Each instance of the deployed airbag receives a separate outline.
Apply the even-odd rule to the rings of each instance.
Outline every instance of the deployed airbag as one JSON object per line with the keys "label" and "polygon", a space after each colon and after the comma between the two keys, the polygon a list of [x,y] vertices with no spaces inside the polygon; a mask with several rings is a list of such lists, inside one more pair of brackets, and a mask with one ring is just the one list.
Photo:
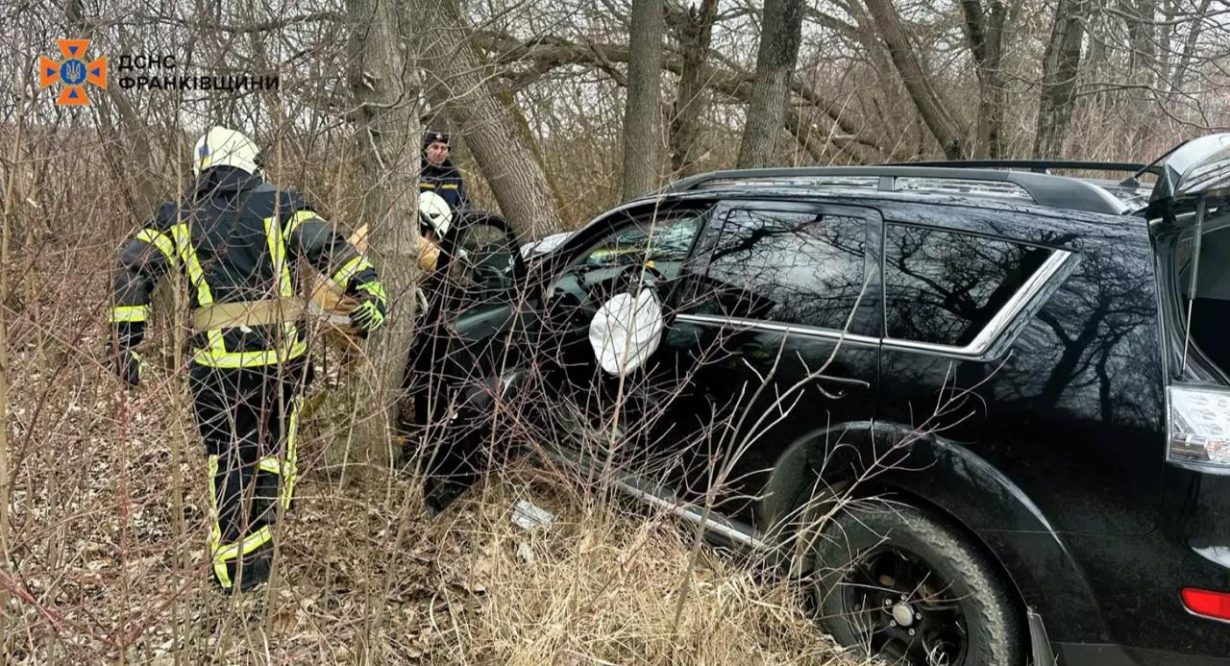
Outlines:
{"label": "deployed airbag", "polygon": [[638,296],[623,292],[612,297],[600,308],[589,326],[589,339],[601,368],[609,374],[622,377],[641,366],[658,349],[664,327],[663,313],[655,292],[650,289],[643,289]]}

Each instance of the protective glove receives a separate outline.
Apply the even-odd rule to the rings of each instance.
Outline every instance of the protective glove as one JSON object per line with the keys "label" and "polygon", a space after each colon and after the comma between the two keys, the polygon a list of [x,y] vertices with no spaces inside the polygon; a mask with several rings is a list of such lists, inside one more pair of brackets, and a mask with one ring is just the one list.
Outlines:
{"label": "protective glove", "polygon": [[115,365],[114,369],[118,377],[130,387],[136,387],[140,385],[141,374],[145,364],[138,353],[130,349],[121,349],[118,356],[115,357]]}
{"label": "protective glove", "polygon": [[361,337],[366,337],[385,323],[385,316],[390,313],[385,307],[384,288],[379,282],[364,284],[360,284],[358,291],[363,293],[363,297],[351,312],[351,324]]}

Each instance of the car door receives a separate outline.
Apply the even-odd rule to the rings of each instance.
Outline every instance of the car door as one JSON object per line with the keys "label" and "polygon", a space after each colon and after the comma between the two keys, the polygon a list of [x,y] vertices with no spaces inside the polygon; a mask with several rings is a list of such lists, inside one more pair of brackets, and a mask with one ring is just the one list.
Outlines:
{"label": "car door", "polygon": [[722,513],[756,524],[755,506],[772,471],[790,448],[809,438],[835,447],[850,431],[869,423],[875,411],[881,319],[878,257],[880,214],[872,208],[770,201],[724,203],[713,215],[719,233],[709,239],[673,304],[678,313],[666,351],[689,359],[697,389],[683,413],[693,422],[679,425],[691,435],[671,440],[684,448],[674,483],[679,494],[699,502],[715,502]]}
{"label": "car door", "polygon": [[[678,375],[669,365],[664,366],[661,342],[668,334],[673,318],[668,306],[698,237],[708,221],[709,202],[667,206],[656,204],[620,211],[568,241],[551,260],[550,277],[546,282],[541,331],[531,344],[536,367],[543,372],[544,399],[550,404],[543,414],[545,421],[573,435],[573,446],[587,438],[605,451],[585,451],[594,454],[611,454],[610,441],[643,440],[651,437],[652,425],[643,419],[648,411],[657,410],[659,401],[680,387],[668,379]],[[601,316],[619,322],[609,307],[615,298],[644,291],[652,293],[654,311],[650,317],[657,320],[662,330],[645,335],[654,337],[652,353],[636,358],[621,370],[603,364],[603,355],[611,352],[611,344],[596,327],[595,319]],[[646,314],[639,300],[634,319]],[[625,452],[633,452],[637,447],[624,447]]]}
{"label": "car door", "polygon": [[420,308],[405,373],[399,426],[412,447],[426,447],[421,451],[407,451],[408,458],[417,458],[424,474],[424,495],[430,507],[440,511],[476,479],[481,467],[478,447],[489,423],[475,399],[499,361],[506,336],[499,334],[511,323],[517,284],[525,271],[516,236],[501,216],[483,211],[465,211],[456,216],[455,229],[444,238],[436,268],[422,283]]}

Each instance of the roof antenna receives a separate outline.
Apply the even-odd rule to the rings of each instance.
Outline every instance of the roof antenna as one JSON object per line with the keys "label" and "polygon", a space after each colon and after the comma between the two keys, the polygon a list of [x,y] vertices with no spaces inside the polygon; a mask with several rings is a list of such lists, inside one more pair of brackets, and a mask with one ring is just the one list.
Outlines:
{"label": "roof antenna", "polygon": [[1207,196],[1202,195],[1197,202],[1195,232],[1195,237],[1193,243],[1193,257],[1192,272],[1189,286],[1183,355],[1180,375],[1186,371],[1190,347],[1191,335],[1191,324],[1193,313],[1193,306],[1196,298],[1197,280],[1199,270],[1202,242],[1203,228],[1207,207]]}

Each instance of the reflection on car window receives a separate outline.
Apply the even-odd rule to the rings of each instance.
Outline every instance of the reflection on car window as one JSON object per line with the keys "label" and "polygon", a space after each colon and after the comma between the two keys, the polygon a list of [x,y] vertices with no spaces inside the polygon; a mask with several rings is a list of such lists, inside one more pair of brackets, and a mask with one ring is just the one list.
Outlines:
{"label": "reflection on car window", "polygon": [[1010,242],[945,231],[901,225],[888,225],[887,230],[884,280],[887,333],[889,338],[958,346],[972,342],[981,330],[1047,259],[1050,250]]}
{"label": "reflection on car window", "polygon": [[705,285],[712,293],[696,292],[698,311],[743,318],[770,320],[838,330],[843,330],[859,300],[865,281],[864,254],[866,224],[861,218],[772,211],[733,210],[727,219],[712,256]]}

